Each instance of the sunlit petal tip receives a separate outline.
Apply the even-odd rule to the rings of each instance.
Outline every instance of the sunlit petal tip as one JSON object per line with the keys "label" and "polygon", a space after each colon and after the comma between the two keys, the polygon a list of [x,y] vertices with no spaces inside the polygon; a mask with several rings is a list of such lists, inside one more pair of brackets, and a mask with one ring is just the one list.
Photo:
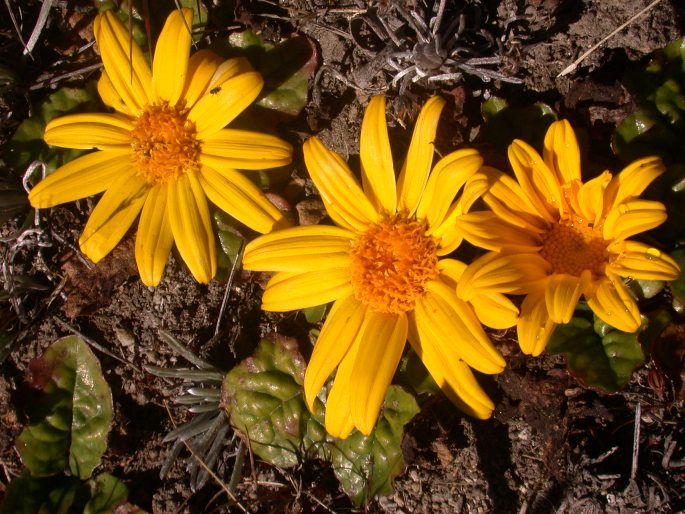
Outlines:
{"label": "sunlit petal tip", "polygon": [[544,290],[527,295],[521,306],[521,312],[517,327],[518,342],[522,352],[534,356],[538,356],[543,352],[556,325],[549,317],[546,306]]}
{"label": "sunlit petal tip", "polygon": [[581,179],[580,160],[580,154],[577,140],[573,129],[567,120],[561,120],[551,124],[545,136],[543,156],[544,160],[548,167],[556,173],[559,183],[562,184]]}
{"label": "sunlit petal tip", "polygon": [[360,157],[362,176],[362,181],[365,191],[376,208],[388,212],[394,213],[396,209],[396,191],[395,176],[385,114],[385,97],[381,95],[372,98],[366,109],[361,128],[360,145]]}
{"label": "sunlit petal tip", "polygon": [[586,295],[588,304],[595,314],[606,323],[621,331],[632,333],[637,331],[641,324],[641,317],[640,312],[631,292],[625,285],[620,278],[609,275],[607,278],[599,282],[593,293]]}
{"label": "sunlit petal tip", "polygon": [[171,106],[176,104],[185,85],[190,52],[193,11],[187,8],[174,10],[168,17],[157,41],[153,61],[153,83],[156,95],[159,99],[166,100]]}

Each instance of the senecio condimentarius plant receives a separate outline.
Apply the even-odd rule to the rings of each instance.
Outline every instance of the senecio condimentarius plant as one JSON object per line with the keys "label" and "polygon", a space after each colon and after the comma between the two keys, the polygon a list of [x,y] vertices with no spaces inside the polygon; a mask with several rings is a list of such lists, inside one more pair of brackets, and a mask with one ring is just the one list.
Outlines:
{"label": "senecio condimentarius plant", "polygon": [[456,405],[477,418],[489,418],[495,406],[477,383],[470,367],[487,374],[500,373],[506,364],[482,328],[481,322],[499,329],[515,325],[519,310],[506,298],[495,291],[470,297],[468,302],[457,296],[456,285],[467,265],[444,257],[458,247],[463,237],[455,222],[478,197],[463,195],[453,202],[464,183],[483,165],[477,150],[464,149],[448,154],[432,168],[435,135],[444,100],[434,96],[421,108],[404,165],[396,181],[385,116],[385,98],[379,95],[370,101],[363,119],[360,144],[362,187],[341,157],[328,149],[314,136],[303,145],[306,166],[321,195],[327,211],[337,226],[316,225],[290,228],[257,238],[247,245],[243,261],[245,269],[278,272],[267,284],[262,306],[267,311],[287,311],[335,302],[322,328],[305,375],[304,387],[307,404],[313,410],[317,397],[329,376],[337,368],[333,385],[326,401],[325,427],[332,436],[347,438],[355,427],[367,436],[373,430],[385,395],[408,339],[439,386]]}
{"label": "senecio condimentarius plant", "polygon": [[581,178],[579,147],[572,126],[564,120],[552,124],[546,134],[542,156],[524,141],[516,140],[509,146],[509,159],[516,178],[490,168],[485,168],[471,177],[469,185],[484,190],[483,200],[491,210],[467,213],[455,221],[469,242],[491,251],[471,264],[457,288],[458,295],[464,297],[493,290],[525,295],[517,327],[519,344],[524,353],[539,355],[544,349],[555,327],[570,322],[581,294],[599,319],[621,331],[633,333],[641,327],[641,316],[637,304],[622,278],[671,281],[679,276],[680,268],[671,257],[650,245],[627,239],[662,224],[667,218],[665,206],[660,202],[638,198],[650,183],[665,171],[659,157],[646,157],[635,161],[614,176],[608,170],[584,183]]}
{"label": "senecio condimentarius plant", "polygon": [[104,192],[88,221],[79,242],[82,250],[92,261],[98,262],[113,249],[140,214],[134,254],[142,281],[147,285],[158,285],[174,241],[182,258],[197,281],[208,283],[216,273],[216,251],[208,200],[254,230],[264,234],[285,223],[281,213],[250,180],[235,169],[261,170],[291,163],[292,146],[276,137],[249,131],[224,128],[255,100],[262,88],[263,79],[243,58],[225,60],[209,50],[201,50],[190,56],[192,9],[181,9],[170,13],[159,37],[151,67],[139,47],[131,42],[128,32],[112,11],[106,11],[95,18],[94,32],[105,67],[97,86],[102,101],[116,112],[74,114],[56,118],[47,125],[44,137],[47,144],[70,148],[99,150],[71,161],[43,180],[30,192],[29,199],[33,207],[46,208]]}

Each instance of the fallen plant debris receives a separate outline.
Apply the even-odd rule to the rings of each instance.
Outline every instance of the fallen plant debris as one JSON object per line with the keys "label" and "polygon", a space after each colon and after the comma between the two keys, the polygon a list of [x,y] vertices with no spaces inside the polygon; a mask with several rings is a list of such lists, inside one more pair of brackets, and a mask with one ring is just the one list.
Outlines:
{"label": "fallen plant debris", "polygon": [[[0,359],[0,513],[67,512],[312,512],[675,513],[685,510],[684,330],[683,160],[685,7],[671,0],[418,1],[350,0],[334,3],[317,0],[78,0],[74,2],[5,0],[0,23]],[[391,270],[402,251],[388,251],[390,238],[350,215],[366,210],[349,185],[356,180],[380,216],[407,216],[407,226],[424,216],[438,229],[437,217],[455,220],[493,205],[487,180],[468,180],[501,172],[545,192],[546,174],[510,171],[508,154],[526,145],[529,163],[565,174],[568,162],[579,163],[583,181],[561,183],[576,212],[587,214],[606,184],[605,170],[619,171],[642,159],[660,173],[635,176],[623,223],[613,219],[615,239],[635,239],[645,249],[643,266],[624,251],[608,255],[607,279],[621,290],[632,319],[615,330],[605,307],[592,300],[592,286],[574,310],[579,294],[557,294],[541,302],[558,325],[546,349],[538,339],[534,357],[521,352],[514,316],[527,308],[517,289],[480,291],[480,304],[465,290],[485,285],[469,265],[485,253],[451,227],[422,237],[429,243],[448,234],[440,254],[441,300],[472,302],[475,315],[441,316],[430,325],[408,314],[409,345],[362,368],[375,378],[362,387],[342,364],[322,361],[321,347],[344,353],[327,324],[341,310],[325,303],[340,296],[372,298],[364,309],[376,316],[386,308],[387,290],[318,293],[330,285],[318,265],[335,253],[328,239],[318,238],[320,255],[256,253],[287,232],[257,235],[290,224],[303,231],[331,230],[344,223],[374,236],[351,238],[365,272],[382,262]],[[116,148],[117,126],[128,123],[125,132],[152,140],[136,158],[160,189],[168,156],[197,143],[200,155],[173,169],[184,179],[191,161],[198,179],[181,192],[203,206],[196,216],[181,209],[167,213],[185,228],[174,246],[164,216],[153,219],[124,200],[101,217],[103,197],[79,177],[56,191],[72,200],[54,208],[29,203],[58,182],[55,169],[73,171],[99,154],[135,154],[127,141]],[[224,63],[246,63],[243,72],[265,83],[260,93],[242,95],[229,129],[238,139],[217,141],[208,133],[189,140],[165,125],[164,111],[189,130],[219,116],[230,93],[211,78]],[[444,325],[469,318],[486,324],[483,334],[506,365],[498,374],[475,373],[470,389],[450,390],[444,374],[472,363],[463,336],[449,338]],[[316,298],[297,303],[301,290],[281,287],[279,299],[269,289],[311,263]],[[530,234],[535,233],[535,194],[504,196]],[[388,201],[387,177],[417,183],[398,191],[404,209],[410,196],[433,198],[413,214]],[[473,167],[436,165],[445,181],[412,180],[455,152],[479,159]],[[462,413],[452,404],[477,387],[489,401],[477,420]],[[100,216],[106,241],[96,251],[78,235]],[[276,275],[248,270],[267,258],[286,260],[291,268]],[[568,133],[551,144],[544,134],[568,123],[574,128],[577,151],[568,152]],[[368,331],[366,353],[387,350],[387,330]],[[444,103],[435,134],[428,134],[422,108]],[[238,185],[228,197],[229,181],[206,183],[203,167],[217,168]],[[327,181],[343,161],[351,165],[344,192]],[[281,152],[267,163],[253,150],[268,141]],[[207,117],[187,114],[204,92]],[[430,332],[439,351],[429,356],[419,340]],[[408,148],[420,149],[407,173],[400,166]],[[556,255],[558,276],[568,276],[568,258]],[[141,174],[113,177],[132,190]],[[644,220],[643,211],[659,211],[660,228]],[[136,208],[149,228],[142,248]],[[355,410],[334,409],[334,393]],[[281,307],[306,309],[268,313],[278,299]],[[391,173],[378,180],[370,162]],[[378,122],[369,126],[363,116],[373,109]],[[70,118],[83,124],[67,135]],[[131,223],[114,223],[125,210]]]}

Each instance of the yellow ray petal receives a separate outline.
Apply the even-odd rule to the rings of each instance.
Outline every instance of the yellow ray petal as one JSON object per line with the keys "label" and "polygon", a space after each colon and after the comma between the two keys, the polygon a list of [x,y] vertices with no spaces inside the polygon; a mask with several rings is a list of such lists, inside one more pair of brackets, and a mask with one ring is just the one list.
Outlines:
{"label": "yellow ray petal", "polygon": [[255,71],[248,60],[241,57],[229,59],[221,63],[216,70],[208,86],[209,94],[217,94],[212,92],[215,88],[221,86],[234,77],[246,73]]}
{"label": "yellow ray petal", "polygon": [[535,150],[522,140],[515,140],[508,148],[509,159],[519,184],[528,199],[536,209],[538,214],[548,222],[554,221],[556,213],[563,214],[564,208],[560,187],[554,174]]}
{"label": "yellow ray petal", "polygon": [[130,133],[134,127],[132,122],[118,115],[99,113],[84,113],[63,116],[51,120],[46,127],[44,137],[47,144],[62,147],[78,149],[85,149],[98,148],[102,150],[115,150],[122,151],[130,147],[131,138]]}
{"label": "yellow ray petal", "polygon": [[349,252],[354,234],[344,229],[337,227],[317,225],[295,227],[284,230],[280,230],[266,236],[258,238],[247,245],[242,263],[244,268],[255,271],[278,271],[301,272],[325,269],[350,267],[350,261]]}
{"label": "yellow ray petal", "polygon": [[370,101],[366,109],[361,128],[360,147],[360,156],[363,188],[366,194],[378,212],[384,211],[388,213],[395,213],[397,201],[394,169],[385,116],[385,96],[375,96]]}
{"label": "yellow ray petal", "polygon": [[146,286],[157,286],[161,279],[174,240],[167,212],[167,203],[168,189],[167,184],[160,184],[150,190],[142,210],[138,226],[135,245],[135,256],[141,280]]}
{"label": "yellow ray petal", "polygon": [[445,357],[441,349],[441,341],[432,338],[433,333],[425,333],[420,336],[414,336],[410,330],[409,340],[418,355],[437,384],[448,398],[462,411],[479,419],[486,419],[491,416],[495,406],[479,385],[469,367],[462,361],[452,361]]}
{"label": "yellow ray petal", "polygon": [[579,189],[575,197],[577,205],[573,207],[583,219],[592,222],[595,226],[600,223],[604,210],[604,193],[612,178],[611,172],[605,171],[600,175],[583,184]]}
{"label": "yellow ray petal", "polygon": [[107,73],[104,69],[97,85],[98,92],[104,104],[114,109],[118,112],[131,117],[135,115],[128,107],[117,91]]}
{"label": "yellow ray petal", "polygon": [[640,243],[632,241],[625,241],[624,249],[607,268],[610,271],[623,277],[628,277],[640,280],[658,280],[671,281],[677,279],[681,271],[677,263],[667,254],[653,247]]}
{"label": "yellow ray petal", "polygon": [[87,197],[101,192],[109,188],[116,178],[128,170],[132,170],[130,158],[130,150],[122,151],[99,151],[74,159],[39,182],[30,192],[28,197],[32,207],[45,208]]}
{"label": "yellow ray petal", "polygon": [[222,64],[223,59],[212,51],[207,49],[202,49],[192,54],[188,60],[187,69],[187,78],[179,98],[184,102],[186,108],[192,108],[199,98],[205,94],[209,88],[210,83],[218,68]]}
{"label": "yellow ray petal", "polygon": [[359,431],[368,436],[373,430],[390,383],[398,365],[407,340],[408,323],[406,315],[397,315],[376,313],[368,311],[359,332],[360,343],[352,374],[354,378],[351,385],[351,413],[354,424]]}
{"label": "yellow ray petal", "polygon": [[177,179],[168,183],[167,211],[171,228],[178,251],[195,279],[201,283],[208,283],[214,276],[216,272],[216,257],[215,242],[207,203],[204,191],[200,185],[197,172],[189,171]]}
{"label": "yellow ray petal", "polygon": [[619,204],[609,212],[604,223],[603,232],[603,236],[605,240],[623,240],[656,227],[663,223],[667,218],[664,205],[660,202],[647,200],[639,200],[628,200],[623,203]]}
{"label": "yellow ray petal", "polygon": [[221,173],[210,167],[204,166],[199,176],[199,182],[207,197],[212,203],[252,229],[261,233],[269,232],[278,226],[282,226],[286,223],[282,213],[274,206],[257,186],[246,177],[239,172],[228,168],[222,168]]}
{"label": "yellow ray petal", "polygon": [[406,211],[408,215],[412,215],[416,209],[423,193],[430,172],[433,159],[435,136],[440,115],[446,102],[441,97],[432,97],[426,103],[421,110],[414,129],[409,149],[397,183],[398,195],[398,211]]}
{"label": "yellow ray petal", "polygon": [[157,41],[153,61],[153,86],[157,99],[166,100],[171,106],[176,105],[186,82],[191,41],[191,31],[193,16],[192,8],[175,9],[168,17]]}
{"label": "yellow ray petal", "polygon": [[637,160],[632,163],[615,176],[605,190],[604,201],[605,213],[626,200],[639,196],[649,185],[652,181],[665,172],[664,165],[659,157],[652,156]]}
{"label": "yellow ray petal", "polygon": [[434,168],[428,179],[424,193],[420,200],[416,214],[418,218],[426,218],[430,227],[439,225],[445,217],[451,203],[459,190],[474,173],[481,167],[483,160],[477,150],[465,149],[453,152],[440,160]]}
{"label": "yellow ray petal", "polygon": [[197,138],[202,140],[217,132],[232,121],[256,99],[263,86],[263,80],[260,74],[256,72],[246,72],[231,78],[219,86],[214,87],[206,94],[197,101],[188,114],[187,118],[196,124]]}
{"label": "yellow ray petal", "polygon": [[641,324],[640,312],[636,303],[628,289],[619,278],[615,278],[609,274],[607,279],[600,281],[593,294],[586,295],[588,304],[595,314],[605,322],[617,329],[622,331],[631,333],[637,331]]}
{"label": "yellow ray petal", "polygon": [[545,291],[542,289],[534,293],[528,294],[521,305],[521,312],[517,328],[518,342],[523,353],[535,356],[540,355],[545,348],[556,325],[550,318],[548,314],[545,299]]}
{"label": "yellow ray petal", "polygon": [[547,131],[544,141],[543,156],[548,168],[555,173],[559,184],[563,184],[575,180],[581,180],[580,154],[577,140],[574,132],[570,124],[567,120],[561,120],[551,124]]}
{"label": "yellow ray petal", "polygon": [[458,283],[467,267],[467,266],[464,262],[454,259],[439,259],[438,266],[440,273],[440,278],[451,287],[456,288]]}
{"label": "yellow ray petal", "polygon": [[315,400],[320,390],[332,372],[342,361],[358,334],[366,312],[366,308],[352,296],[337,299],[328,315],[317,340],[309,363],[306,370],[304,384],[305,397],[309,410],[313,412]]}
{"label": "yellow ray petal", "polygon": [[325,417],[325,424],[326,430],[331,436],[342,439],[346,439],[354,429],[354,424],[351,413],[351,394],[353,379],[352,372],[361,341],[359,337],[357,337],[342,360],[338,368],[333,385],[329,393],[326,404]]}
{"label": "yellow ray petal", "polygon": [[300,273],[280,272],[273,276],[268,283],[262,299],[262,309],[268,311],[283,312],[321,305],[352,295],[353,290],[350,281],[350,273],[349,268],[339,268],[335,269],[321,270]]}
{"label": "yellow ray petal", "polygon": [[454,357],[459,357],[472,367],[484,373],[498,373],[505,367],[505,362],[483,330],[481,325],[470,306],[456,296],[456,292],[441,281],[433,280],[426,285],[427,294],[416,304],[415,313],[415,318],[420,332],[435,332],[434,337],[438,337],[442,342],[443,350],[452,352]]}
{"label": "yellow ray petal", "polygon": [[97,263],[113,249],[125,234],[141,210],[149,189],[146,183],[131,170],[121,174],[110,186],[100,200],[91,214],[79,240],[81,250],[90,260]]}
{"label": "yellow ray petal", "polygon": [[303,150],[306,165],[311,177],[318,189],[328,212],[334,220],[346,228],[360,232],[365,230],[369,224],[378,221],[378,213],[363,192],[346,163],[340,156],[326,148],[315,136],[304,143]]}
{"label": "yellow ray petal", "polygon": [[528,230],[535,233],[545,231],[546,223],[516,181],[510,176],[494,168],[484,165],[467,183],[468,188],[471,184],[482,183],[486,192],[483,195],[483,199],[490,209],[501,218],[511,224]]}
{"label": "yellow ray petal", "polygon": [[538,254],[518,254],[504,255],[494,252],[490,252],[473,261],[464,271],[458,283],[457,290],[457,295],[468,302],[477,295],[487,293],[504,293],[523,294],[527,293],[532,285],[547,277],[552,270],[551,265]]}
{"label": "yellow ray petal", "polygon": [[480,322],[486,326],[498,330],[506,329],[512,327],[518,322],[519,310],[504,294],[492,293],[486,294],[477,294],[469,302],[472,306]]}
{"label": "yellow ray petal", "polygon": [[562,274],[555,274],[550,277],[545,292],[545,299],[547,311],[551,320],[556,323],[568,323],[572,317],[578,301],[581,295],[587,292],[592,280],[591,272],[585,269],[579,277]]}
{"label": "yellow ray petal", "polygon": [[292,148],[290,144],[277,137],[257,132],[233,129],[223,129],[205,138],[202,142],[201,162],[215,169],[226,167],[235,169],[260,170],[286,165],[292,161]]}
{"label": "yellow ray petal", "polygon": [[98,44],[104,66],[115,90],[127,106],[128,111],[136,115],[151,101],[151,95],[152,73],[141,50],[135,43],[131,44],[128,31],[116,17],[113,11],[109,10],[96,17],[94,24],[94,34]]}
{"label": "yellow ray petal", "polygon": [[514,252],[534,252],[538,251],[540,244],[534,234],[526,230],[508,223],[498,217],[493,212],[479,211],[462,215],[455,220],[457,227],[462,233],[464,238],[473,244],[487,250]]}

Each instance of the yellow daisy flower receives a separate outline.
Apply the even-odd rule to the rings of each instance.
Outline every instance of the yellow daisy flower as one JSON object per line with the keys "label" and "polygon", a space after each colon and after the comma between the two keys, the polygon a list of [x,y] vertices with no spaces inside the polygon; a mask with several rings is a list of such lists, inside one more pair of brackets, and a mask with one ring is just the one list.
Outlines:
{"label": "yellow daisy flower", "polygon": [[408,339],[446,395],[466,412],[483,419],[490,416],[494,405],[478,384],[469,367],[491,374],[500,372],[506,363],[483,331],[477,314],[500,326],[514,326],[518,310],[502,294],[493,293],[472,299],[474,307],[456,296],[456,284],[466,266],[458,261],[440,258],[456,248],[462,239],[453,221],[477,199],[463,197],[451,205],[462,184],[481,167],[482,159],[476,150],[459,150],[441,159],[431,171],[434,152],[433,142],[444,101],[436,96],[428,101],[419,115],[404,165],[396,182],[385,116],[385,99],[381,96],[371,99],[362,122],[360,146],[362,188],[343,159],[314,137],[304,144],[305,163],[330,216],[337,226],[300,226],[259,237],[247,245],[242,265],[249,270],[279,272],[268,282],[263,298],[263,309],[282,312],[335,302],[322,328],[305,375],[305,397],[310,410],[329,375],[338,368],[326,403],[325,424],[330,435],[346,438],[355,427],[368,436],[375,424],[386,393]]}
{"label": "yellow daisy flower", "polygon": [[508,154],[516,179],[494,169],[485,168],[472,177],[469,187],[487,191],[482,197],[491,210],[468,213],[455,221],[466,239],[476,245],[492,251],[471,264],[458,286],[458,295],[467,299],[473,294],[494,288],[525,295],[517,328],[520,347],[525,354],[540,355],[556,325],[569,323],[581,294],[598,317],[615,328],[627,332],[636,332],[641,324],[640,313],[633,297],[621,277],[650,280],[675,280],[679,275],[678,264],[656,248],[627,238],[658,226],[667,219],[663,203],[638,198],[651,182],[665,170],[659,157],[647,157],[632,163],[614,177],[608,170],[584,184],[581,179],[579,147],[573,130],[567,120],[552,123],[545,137],[542,158],[530,145],[516,139],[509,148]]}
{"label": "yellow daisy flower", "polygon": [[262,77],[243,59],[223,60],[211,51],[201,50],[190,56],[192,9],[176,10],[168,17],[158,40],[151,70],[140,48],[131,43],[127,30],[110,10],[98,15],[94,23],[94,32],[105,67],[97,88],[104,102],[116,113],[91,113],[68,115],[53,120],[47,125],[44,138],[49,145],[80,149],[99,149],[62,166],[30,191],[29,200],[34,207],[45,208],[104,192],[88,221],[79,241],[81,249],[93,262],[98,262],[114,248],[140,214],[135,250],[135,255],[142,282],[148,285],[158,285],[173,243],[197,281],[207,283],[216,273],[215,243],[207,200],[258,232],[265,233],[284,222],[282,215],[253,183],[235,169],[259,170],[291,163],[292,148],[289,144],[273,136],[242,130],[223,128],[256,99],[263,85]]}

